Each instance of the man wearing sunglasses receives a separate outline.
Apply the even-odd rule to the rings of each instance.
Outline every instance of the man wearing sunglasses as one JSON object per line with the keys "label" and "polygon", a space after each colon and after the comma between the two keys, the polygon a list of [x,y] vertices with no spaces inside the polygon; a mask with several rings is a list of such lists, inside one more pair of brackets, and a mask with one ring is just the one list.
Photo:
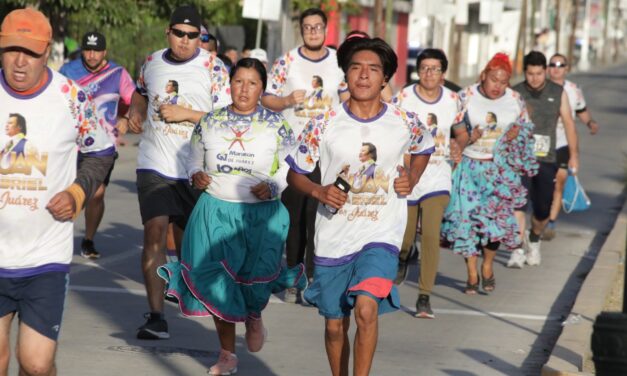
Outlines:
{"label": "man wearing sunglasses", "polygon": [[[302,13],[299,20],[303,45],[293,49],[277,59],[269,72],[269,83],[266,95],[262,97],[262,104],[275,111],[281,111],[296,135],[300,134],[310,119],[329,110],[333,106],[339,104],[340,98],[339,88],[343,81],[344,75],[338,66],[336,52],[324,46],[326,35],[327,17],[321,9],[311,8]],[[286,244],[286,254],[288,267],[293,267],[306,260],[308,278],[313,276],[313,239],[315,215],[318,203],[315,199],[301,194],[289,186],[282,194],[282,200],[290,214],[290,227]],[[300,301],[300,293],[295,289],[287,289],[285,301],[295,303]],[[316,75],[324,85],[314,99],[314,91],[320,89],[312,86]],[[317,169],[307,177],[320,184],[320,170]]]}
{"label": "man wearing sunglasses", "polygon": [[[540,265],[541,261],[541,243],[540,238],[549,220],[555,185],[555,178],[558,168],[556,161],[556,147],[555,137],[558,119],[562,118],[570,155],[568,162],[568,168],[575,173],[578,167],[578,146],[577,135],[567,95],[562,87],[547,79],[547,59],[543,53],[533,50],[524,57],[523,62],[525,80],[513,87],[525,101],[534,125],[535,151],[536,158],[539,163],[539,171],[534,177],[522,176],[523,182],[528,191],[528,203],[515,211],[527,251],[525,255],[513,251],[508,263],[508,267],[523,268],[525,261],[529,266]],[[524,233],[526,210],[529,201],[532,205],[531,227],[528,233]]]}
{"label": "man wearing sunglasses", "polygon": [[[156,273],[157,267],[166,263],[166,233],[170,222],[174,223],[174,235],[178,249],[187,220],[200,192],[190,186],[185,164],[190,151],[190,138],[195,125],[203,114],[223,106],[230,102],[228,73],[219,59],[200,48],[201,18],[194,6],[181,6],[172,13],[169,26],[166,31],[169,48],[157,51],[148,56],[141,70],[129,113],[129,130],[141,134],[137,165],[137,185],[141,216],[144,227],[144,244],[142,256],[142,267],[150,312],[145,315],[147,322],[136,331],[139,339],[169,339],[168,327],[163,314],[164,282]],[[177,85],[177,104],[171,103],[168,91],[175,81]]]}
{"label": "man wearing sunglasses", "polygon": [[[571,113],[573,118],[577,117],[589,128],[590,134],[594,135],[599,131],[599,125],[592,117],[586,105],[585,99],[579,86],[573,82],[566,79],[568,71],[568,65],[566,57],[558,53],[553,55],[550,59],[548,71],[549,78],[555,83],[563,87],[571,107]],[[563,122],[561,118],[558,121],[556,136],[556,155],[558,167],[549,222],[542,235],[542,239],[549,241],[555,237],[555,222],[561,210],[562,196],[566,179],[568,175],[568,160],[570,155]]]}
{"label": "man wearing sunglasses", "polygon": [[[74,80],[93,98],[100,116],[107,128],[108,133],[115,145],[119,144],[119,137],[126,133],[128,117],[126,115],[118,116],[118,105],[121,100],[127,109],[130,104],[132,95],[135,90],[135,85],[125,68],[107,59],[107,45],[105,36],[98,32],[92,31],[83,35],[81,46],[81,57],[63,65],[59,72],[69,78]],[[113,168],[112,166],[104,182],[86,205],[85,214],[85,236],[81,244],[81,256],[90,259],[98,259],[101,255],[96,249],[93,240],[104,214],[105,207],[104,198]],[[79,163],[83,162],[79,154]]]}
{"label": "man wearing sunglasses", "polygon": [[200,46],[202,48],[209,52],[215,56],[217,54],[218,46],[218,42],[215,36],[214,36],[208,32],[207,28],[203,25],[202,27],[201,25]]}

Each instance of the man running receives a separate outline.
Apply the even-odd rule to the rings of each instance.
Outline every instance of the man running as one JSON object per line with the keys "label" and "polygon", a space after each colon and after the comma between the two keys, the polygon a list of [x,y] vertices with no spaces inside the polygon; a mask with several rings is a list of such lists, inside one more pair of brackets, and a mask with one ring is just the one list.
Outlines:
{"label": "man running", "polygon": [[[299,138],[298,145],[286,159],[291,167],[288,176],[288,183],[301,192],[322,201],[316,216],[315,274],[313,282],[305,292],[305,299],[318,308],[320,314],[325,317],[325,345],[332,375],[348,375],[350,348],[348,337],[351,312],[354,308],[357,328],[354,344],[354,376],[369,375],[378,337],[378,315],[398,309],[400,305],[398,294],[393,282],[396,275],[399,251],[407,218],[407,197],[420,178],[434,149],[433,139],[414,114],[382,102],[381,91],[397,69],[397,58],[390,46],[380,39],[360,38],[352,43],[338,58],[346,75],[350,96],[348,100],[310,121]],[[305,177],[315,169],[318,162],[320,167],[322,186]],[[411,154],[407,169],[403,168],[405,154]]]}
{"label": "man running", "polygon": [[[440,227],[445,210],[448,205],[451,187],[451,150],[455,151],[457,158],[461,158],[461,152],[470,138],[464,122],[464,115],[458,95],[441,84],[448,68],[448,61],[445,54],[440,49],[427,48],[418,55],[416,65],[420,79],[418,83],[402,89],[394,98],[392,102],[406,110],[415,112],[434,138],[436,148],[422,177],[408,198],[408,218],[404,238],[399,257],[399,269],[395,283],[400,284],[406,277],[410,250],[415,240],[418,216],[420,217],[422,233],[421,242],[419,293],[416,305],[416,316],[420,318],[435,318],[430,303],[430,295],[434,285],[438,268],[440,249]],[[455,139],[450,139],[453,132]]]}
{"label": "man running", "polygon": [[546,72],[547,64],[546,57],[541,52],[532,51],[525,56],[523,61],[525,80],[512,88],[518,91],[526,102],[534,126],[535,154],[539,164],[538,174],[532,177],[524,176],[523,182],[528,191],[529,199],[532,203],[532,210],[531,227],[527,235],[524,231],[526,205],[515,212],[527,250],[526,254],[520,249],[514,250],[508,262],[507,267],[522,268],[525,262],[529,265],[539,265],[541,261],[540,248],[541,244],[540,237],[549,220],[557,170],[556,157],[556,142],[555,137],[558,118],[562,117],[570,156],[567,167],[576,172],[578,165],[578,148],[576,131],[567,95],[561,86],[547,79]]}
{"label": "man running", "polygon": [[[567,94],[572,113],[573,119],[576,116],[589,128],[590,134],[594,135],[599,131],[599,126],[596,121],[592,118],[581,89],[577,84],[566,79],[566,75],[568,71],[568,63],[566,57],[560,54],[555,54],[550,59],[548,71],[549,77],[555,83],[562,86]],[[556,158],[558,166],[558,171],[556,176],[555,187],[549,222],[542,235],[542,239],[549,241],[555,237],[555,222],[559,215],[562,204],[562,196],[566,179],[568,175],[568,167],[569,151],[563,122],[560,117],[558,121],[556,137]]]}
{"label": "man running", "polygon": [[[204,114],[230,102],[228,73],[220,60],[199,47],[200,40],[201,18],[193,6],[181,6],[172,13],[167,31],[168,48],[157,51],[148,56],[141,70],[137,91],[133,94],[129,117],[129,130],[141,134],[137,166],[137,180],[138,196],[144,232],[144,245],[142,255],[142,267],[150,312],[145,315],[147,320],[136,332],[139,339],[169,339],[167,323],[163,314],[164,282],[156,273],[157,267],[166,263],[166,235],[169,222],[174,222],[175,237],[180,250],[180,241],[189,215],[194,206],[200,192],[191,188],[188,179],[186,166],[190,150],[190,139],[194,126]],[[172,89],[176,85],[177,104],[171,104]]]}
{"label": "man running", "polygon": [[[338,64],[335,50],[323,46],[326,36],[327,16],[321,9],[312,8],[305,11],[300,15],[299,22],[303,45],[296,47],[277,59],[270,70],[270,80],[266,95],[262,99],[262,103],[267,107],[277,112],[281,111],[296,135],[300,133],[311,118],[323,113],[340,102],[339,92],[344,76]],[[289,186],[282,194],[282,201],[289,211],[290,217],[290,227],[286,244],[286,258],[288,267],[293,267],[305,261],[307,277],[313,277],[313,241],[315,214],[318,202],[314,199],[306,196]],[[287,290],[285,297],[286,302],[296,303],[301,301],[300,292],[293,288]],[[317,90],[313,83],[316,75],[325,84],[319,91],[320,96],[309,101],[307,96]],[[315,183],[320,183],[320,171],[316,170],[308,176]]]}
{"label": "man running", "polygon": [[[21,137],[18,148],[9,149],[0,171],[0,282],[0,374],[7,375],[10,357],[10,334],[13,318],[19,317],[16,351],[20,375],[57,375],[55,357],[68,285],[69,271],[73,253],[73,222],[83,205],[102,183],[113,162],[114,146],[96,115],[95,107],[89,96],[73,81],[46,67],[46,63],[51,52],[52,28],[47,18],[40,12],[31,8],[13,10],[4,19],[0,28],[1,69],[0,74],[0,119],[14,119],[22,134],[28,137],[28,143]],[[75,162],[78,152],[84,154],[83,162],[78,169]],[[11,138],[1,135],[0,145],[5,145]]]}
{"label": "man running", "polygon": [[[63,65],[60,70],[63,75],[76,81],[88,95],[92,97],[97,108],[99,117],[104,121],[108,132],[114,144],[118,144],[118,137],[127,132],[127,115],[118,116],[118,105],[121,100],[128,108],[135,88],[133,81],[126,69],[107,59],[107,46],[105,36],[97,32],[93,31],[85,34],[82,39],[81,48],[81,57]],[[103,183],[86,205],[85,212],[85,235],[81,244],[81,256],[90,259],[98,259],[101,253],[96,250],[93,240],[104,214],[105,209],[104,196],[113,170],[112,166]],[[83,161],[79,155],[79,164]]]}

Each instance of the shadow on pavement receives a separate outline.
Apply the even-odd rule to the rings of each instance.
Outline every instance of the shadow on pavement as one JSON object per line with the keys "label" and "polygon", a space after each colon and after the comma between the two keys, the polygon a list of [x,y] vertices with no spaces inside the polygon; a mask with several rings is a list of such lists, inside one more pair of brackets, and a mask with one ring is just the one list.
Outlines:
{"label": "shadow on pavement", "polygon": [[566,281],[561,291],[556,298],[548,313],[548,317],[560,317],[560,320],[546,320],[539,334],[531,346],[531,350],[523,362],[522,370],[530,374],[539,374],[542,365],[546,363],[552,351],[556,356],[563,356],[563,360],[573,359],[565,354],[571,354],[570,350],[559,347],[553,349],[562,330],[562,322],[567,319],[584,280],[594,264],[597,255],[604,243],[614,223],[627,194],[624,189],[617,197],[608,195],[601,201],[601,194],[591,194],[600,199],[596,202],[607,202],[609,206],[605,208],[601,206],[596,207],[592,206],[590,210],[586,212],[566,214],[562,213],[558,221],[558,237],[559,233],[559,223],[568,223],[590,228],[593,223],[596,233],[585,253],[584,253]]}

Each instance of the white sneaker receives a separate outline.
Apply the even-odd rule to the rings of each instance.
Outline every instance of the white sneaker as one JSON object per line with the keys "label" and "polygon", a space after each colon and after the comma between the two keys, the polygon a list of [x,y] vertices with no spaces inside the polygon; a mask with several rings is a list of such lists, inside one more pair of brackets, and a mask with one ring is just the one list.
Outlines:
{"label": "white sneaker", "polygon": [[539,242],[528,242],[527,245],[528,251],[526,256],[526,260],[527,264],[531,266],[535,266],[540,265],[541,261],[541,255],[540,251],[541,245],[541,241],[537,241]]}
{"label": "white sneaker", "polygon": [[522,269],[524,266],[526,259],[525,251],[521,248],[516,248],[518,249],[513,250],[509,259],[507,263],[507,267],[510,268],[517,268]]}

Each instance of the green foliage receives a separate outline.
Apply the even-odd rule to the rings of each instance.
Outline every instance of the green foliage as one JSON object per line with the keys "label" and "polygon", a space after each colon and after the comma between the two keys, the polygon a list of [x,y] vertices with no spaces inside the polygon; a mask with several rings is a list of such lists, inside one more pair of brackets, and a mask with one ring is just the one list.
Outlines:
{"label": "green foliage", "polygon": [[[33,6],[39,9],[50,18],[53,27],[55,40],[62,42],[66,36],[79,41],[83,34],[89,31],[98,31],[106,35],[108,47],[108,58],[126,67],[129,72],[136,77],[139,69],[146,55],[167,46],[165,32],[170,15],[175,8],[184,4],[192,4],[197,7],[203,19],[209,26],[230,25],[243,25],[246,31],[246,46],[254,45],[257,20],[242,19],[242,2],[237,0],[0,0],[0,18],[11,10],[27,6]],[[318,7],[327,11],[339,10],[353,12],[359,9],[358,0],[291,0],[292,13],[295,17],[307,8]]]}
{"label": "green foliage", "polygon": [[310,8],[318,8],[322,9],[326,12],[342,10],[348,13],[354,13],[360,10],[360,6],[358,0],[291,0],[292,10],[293,8],[294,13],[298,14],[303,11]]}

